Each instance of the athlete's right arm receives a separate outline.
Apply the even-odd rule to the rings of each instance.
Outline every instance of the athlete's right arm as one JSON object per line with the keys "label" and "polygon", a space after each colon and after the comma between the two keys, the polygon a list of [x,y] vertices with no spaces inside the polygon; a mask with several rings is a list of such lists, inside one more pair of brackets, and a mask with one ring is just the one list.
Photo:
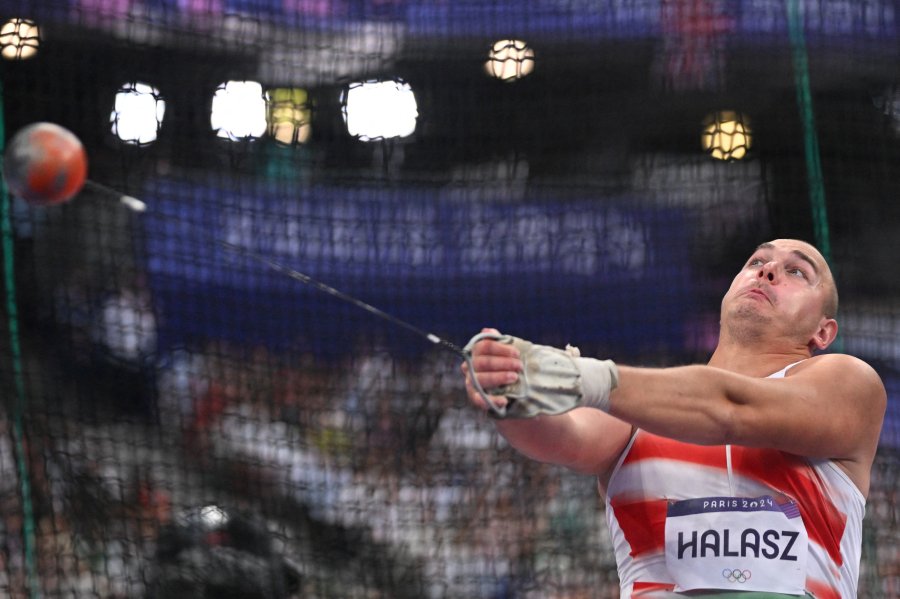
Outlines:
{"label": "athlete's right arm", "polygon": [[[505,419],[496,421],[497,430],[514,448],[531,459],[562,466],[577,472],[603,477],[612,469],[628,441],[632,431],[631,425],[599,410],[591,408],[577,408],[565,413],[551,416],[545,415],[524,419]],[[516,349],[512,344],[483,340],[473,347],[472,361],[482,387],[486,389],[500,387],[513,382],[523,368]],[[489,408],[473,385],[468,367],[463,363],[468,398],[476,406],[485,411]],[[492,395],[491,400],[500,406],[505,405],[506,397]]]}

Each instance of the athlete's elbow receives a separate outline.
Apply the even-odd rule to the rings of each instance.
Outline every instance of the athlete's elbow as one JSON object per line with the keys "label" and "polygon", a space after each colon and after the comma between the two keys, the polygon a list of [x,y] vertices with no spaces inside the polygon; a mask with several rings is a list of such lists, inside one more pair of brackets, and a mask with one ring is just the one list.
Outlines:
{"label": "athlete's elbow", "polygon": [[743,384],[737,386],[731,385],[729,380],[717,391],[718,400],[711,402],[711,411],[718,427],[721,432],[721,444],[729,444],[744,445],[759,434],[759,428],[762,423],[762,415],[758,406],[749,401]]}
{"label": "athlete's elbow", "polygon": [[741,406],[728,402],[724,402],[712,409],[710,417],[713,422],[714,439],[711,444],[715,445],[734,444],[739,444],[741,438],[745,433],[747,429],[746,415]]}
{"label": "athlete's elbow", "polygon": [[722,444],[741,445],[751,447],[769,446],[775,440],[774,436],[779,429],[767,415],[757,408],[746,405],[734,404],[724,412],[720,422],[722,429]]}

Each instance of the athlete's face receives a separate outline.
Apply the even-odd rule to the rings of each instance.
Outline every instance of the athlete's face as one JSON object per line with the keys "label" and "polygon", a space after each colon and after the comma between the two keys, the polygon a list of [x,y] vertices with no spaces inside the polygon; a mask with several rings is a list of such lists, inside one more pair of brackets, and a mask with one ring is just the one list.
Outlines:
{"label": "athlete's face", "polygon": [[814,247],[802,241],[780,239],[760,245],[753,253],[733,281],[722,302],[722,325],[732,327],[731,331],[757,338],[768,333],[792,339],[821,348],[833,339],[833,335],[826,339],[821,339],[823,325],[831,327],[834,320],[825,314],[833,288],[833,280],[826,261]]}

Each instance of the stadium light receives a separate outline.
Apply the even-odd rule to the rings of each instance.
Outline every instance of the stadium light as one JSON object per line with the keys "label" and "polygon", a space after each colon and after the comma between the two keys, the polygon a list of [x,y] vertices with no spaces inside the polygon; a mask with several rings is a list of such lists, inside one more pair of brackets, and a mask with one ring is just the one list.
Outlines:
{"label": "stadium light", "polygon": [[213,529],[221,526],[227,523],[229,519],[228,513],[220,507],[216,505],[207,505],[200,509],[200,521],[204,528]]}
{"label": "stadium light", "polygon": [[151,143],[157,139],[165,114],[166,102],[162,98],[158,89],[148,84],[139,82],[130,82],[120,87],[115,97],[114,108],[110,116],[111,128],[112,132],[123,142],[136,145],[143,145]]}
{"label": "stadium light", "polygon": [[503,81],[510,82],[516,81],[528,75],[534,70],[535,62],[533,49],[524,41],[507,39],[496,41],[491,47],[488,58],[484,65],[485,70],[487,74]]}
{"label": "stadium light", "polygon": [[306,90],[298,88],[279,88],[266,91],[268,134],[280,143],[287,144],[304,143],[308,141],[311,135],[311,112],[308,101],[308,94]]}
{"label": "stadium light", "polygon": [[28,19],[20,18],[12,18],[0,27],[0,54],[6,60],[24,60],[33,56],[37,53],[40,43],[40,32],[36,23]]}
{"label": "stadium light", "polygon": [[213,129],[218,137],[234,141],[258,138],[264,135],[267,129],[266,114],[266,100],[260,83],[252,81],[229,81],[219,85],[213,97],[210,121]]}
{"label": "stadium light", "polygon": [[341,95],[343,118],[349,134],[367,142],[375,140],[410,136],[415,130],[418,112],[415,96],[409,84],[396,80],[358,82],[352,83]]}
{"label": "stadium light", "polygon": [[703,122],[704,128],[701,137],[701,143],[704,151],[714,159],[726,161],[744,159],[752,144],[752,132],[747,116],[733,111],[721,111],[708,115]]}

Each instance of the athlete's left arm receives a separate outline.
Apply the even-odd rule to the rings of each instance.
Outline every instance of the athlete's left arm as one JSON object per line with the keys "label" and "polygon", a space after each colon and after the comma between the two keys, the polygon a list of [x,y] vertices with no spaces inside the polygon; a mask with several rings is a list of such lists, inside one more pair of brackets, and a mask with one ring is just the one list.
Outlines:
{"label": "athlete's left arm", "polygon": [[886,406],[886,392],[880,377],[867,363],[848,355],[828,354],[812,358],[792,368],[786,377],[778,379],[755,378],[713,367],[700,365],[659,369],[619,366],[619,383],[610,396],[609,410],[612,415],[650,432],[685,442],[709,445],[730,443],[738,445],[773,448],[804,456],[852,460],[875,452]]}

